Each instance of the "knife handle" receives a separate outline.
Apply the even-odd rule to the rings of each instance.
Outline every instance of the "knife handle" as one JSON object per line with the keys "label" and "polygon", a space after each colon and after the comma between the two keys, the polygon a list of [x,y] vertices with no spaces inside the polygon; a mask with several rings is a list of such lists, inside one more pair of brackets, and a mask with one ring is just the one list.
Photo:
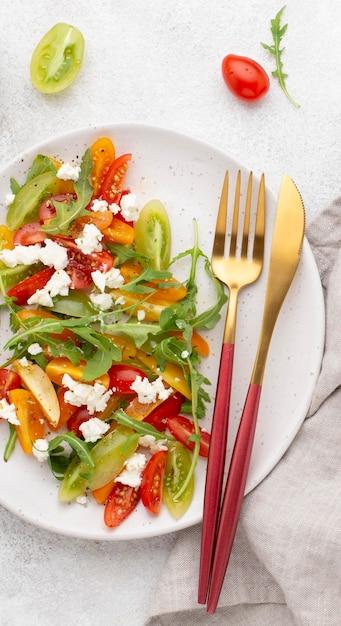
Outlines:
{"label": "knife handle", "polygon": [[212,569],[211,586],[208,599],[207,609],[210,614],[215,612],[230,556],[243,500],[245,487],[253,444],[261,392],[261,385],[250,383],[234,447],[226,485],[215,549],[215,556]]}

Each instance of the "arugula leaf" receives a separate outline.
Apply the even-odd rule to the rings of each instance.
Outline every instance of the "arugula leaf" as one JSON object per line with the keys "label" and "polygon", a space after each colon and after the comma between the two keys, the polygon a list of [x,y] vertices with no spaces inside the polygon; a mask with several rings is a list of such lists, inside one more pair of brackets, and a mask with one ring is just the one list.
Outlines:
{"label": "arugula leaf", "polygon": [[136,432],[142,435],[152,435],[158,440],[163,440],[174,441],[174,438],[164,433],[159,431],[149,424],[145,422],[136,420],[128,415],[121,409],[118,409],[110,418],[110,420],[113,420],[124,426],[131,428]]}
{"label": "arugula leaf", "polygon": [[109,370],[113,361],[121,361],[121,349],[104,336],[90,328],[78,328],[73,331],[80,337],[85,340],[95,348],[91,356],[86,359],[86,364],[83,372],[82,379],[85,382],[94,380],[98,378]]}
{"label": "arugula leaf", "polygon": [[145,263],[147,257],[144,256],[138,253],[130,246],[128,246],[106,242],[106,246],[110,251],[116,258],[116,265],[120,265],[127,261],[131,260],[135,260],[140,262]]}
{"label": "arugula leaf", "polygon": [[205,256],[205,270],[215,286],[217,299],[215,304],[191,320],[190,323],[193,328],[212,329],[216,325],[220,318],[220,311],[228,299],[225,293],[223,284],[216,278],[212,271],[209,259]]}
{"label": "arugula leaf", "polygon": [[158,324],[150,323],[143,323],[137,322],[131,321],[133,322],[119,322],[114,324],[108,325],[103,325],[102,328],[103,331],[109,334],[117,335],[122,334],[126,335],[134,340],[136,347],[141,348],[148,339],[149,335],[154,335],[160,332],[160,327]]}
{"label": "arugula leaf", "polygon": [[17,437],[16,429],[15,429],[14,425],[9,423],[9,435],[4,451],[3,456],[3,460],[7,463],[15,448]]}
{"label": "arugula leaf", "polygon": [[42,227],[45,232],[52,234],[56,234],[67,233],[71,223],[75,218],[86,214],[85,210],[91,199],[93,190],[91,182],[92,162],[91,152],[88,148],[82,158],[80,175],[78,180],[75,184],[75,190],[77,195],[77,199],[72,201],[68,204],[67,203],[54,201],[54,206],[56,209],[56,215],[49,223]]}
{"label": "arugula leaf", "polygon": [[42,154],[38,154],[35,158],[30,168],[27,173],[26,180],[25,182],[28,182],[37,176],[43,174],[47,172],[51,172],[56,175],[57,170],[54,164],[50,158]]}
{"label": "arugula leaf", "polygon": [[21,187],[17,180],[15,178],[11,177],[10,180],[10,186],[11,192],[15,195],[20,191]]}
{"label": "arugula leaf", "polygon": [[301,107],[292,97],[289,93],[286,86],[286,79],[288,76],[283,70],[283,65],[282,56],[284,48],[281,49],[281,42],[288,28],[288,24],[281,26],[281,17],[286,7],[284,5],[271,21],[271,31],[273,39],[273,44],[271,45],[261,42],[261,44],[271,55],[275,57],[276,65],[276,69],[271,74],[277,79],[282,90],[291,103],[297,108]]}
{"label": "arugula leaf", "polygon": [[145,285],[141,285],[141,283],[171,278],[171,273],[167,271],[155,270],[149,267],[144,270],[141,274],[134,279],[120,287],[121,290],[140,294],[146,293],[150,294],[155,291],[155,286],[154,288]]}
{"label": "arugula leaf", "polygon": [[58,435],[49,441],[49,446],[48,451],[50,455],[54,451],[64,442],[68,443],[76,453],[82,463],[86,464],[88,466],[89,470],[93,470],[95,465],[90,452],[88,445],[74,434],[75,433],[67,432]]}

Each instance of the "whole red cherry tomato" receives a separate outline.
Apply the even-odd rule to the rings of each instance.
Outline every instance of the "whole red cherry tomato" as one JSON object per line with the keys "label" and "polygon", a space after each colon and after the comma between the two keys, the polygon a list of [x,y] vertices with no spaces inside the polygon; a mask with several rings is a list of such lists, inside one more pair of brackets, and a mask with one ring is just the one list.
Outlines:
{"label": "whole red cherry tomato", "polygon": [[255,61],[247,57],[230,54],[223,59],[222,66],[222,72],[225,83],[232,93],[243,100],[253,101],[262,98],[268,92],[270,84],[269,78],[262,66]]}

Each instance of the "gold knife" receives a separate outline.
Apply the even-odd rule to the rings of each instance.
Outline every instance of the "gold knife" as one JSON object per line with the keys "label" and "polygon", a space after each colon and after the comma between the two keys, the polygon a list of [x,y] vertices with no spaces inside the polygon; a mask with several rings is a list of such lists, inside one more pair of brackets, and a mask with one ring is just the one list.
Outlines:
{"label": "gold knife", "polygon": [[271,250],[270,264],[263,317],[257,352],[249,388],[234,447],[226,485],[218,531],[207,606],[208,613],[214,613],[217,606],[235,535],[244,494],[254,437],[265,366],[271,339],[277,318],[286,295],[294,277],[300,259],[303,242],[305,225],[305,212],[301,197],[294,183],[288,176],[284,176],[281,183]]}

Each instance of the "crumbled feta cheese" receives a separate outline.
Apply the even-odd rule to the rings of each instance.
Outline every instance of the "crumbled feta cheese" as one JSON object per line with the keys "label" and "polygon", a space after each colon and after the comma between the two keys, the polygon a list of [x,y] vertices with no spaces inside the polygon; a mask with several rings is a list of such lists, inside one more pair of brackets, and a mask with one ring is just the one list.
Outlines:
{"label": "crumbled feta cheese", "polygon": [[121,210],[121,208],[118,204],[114,203],[111,203],[108,208],[114,215],[118,214]]}
{"label": "crumbled feta cheese", "polygon": [[0,400],[0,418],[1,418],[7,421],[11,424],[16,425],[20,425],[20,422],[17,417],[15,405],[13,404],[8,403],[6,399],[4,398]]}
{"label": "crumbled feta cheese", "polygon": [[64,270],[60,269],[55,272],[54,273],[46,284],[42,289],[38,289],[27,301],[28,304],[37,304],[42,306],[51,307],[53,306],[53,302],[52,298],[58,295],[65,296],[69,295],[69,287],[71,283],[71,280],[69,276]]}
{"label": "crumbled feta cheese", "polygon": [[147,460],[145,455],[141,453],[134,453],[124,464],[124,468],[120,475],[114,481],[136,488],[140,486],[142,478],[142,472],[146,465]]}
{"label": "crumbled feta cheese", "polygon": [[29,364],[29,362],[27,358],[26,357],[22,357],[22,358],[18,360],[19,364],[24,367],[27,367]]}
{"label": "crumbled feta cheese", "polygon": [[89,385],[84,383],[80,383],[72,379],[68,374],[64,374],[62,381],[63,386],[67,388],[64,394],[64,398],[65,402],[78,407],[85,405],[92,416],[96,412],[103,411],[106,407],[109,399],[112,394],[112,390],[107,390],[101,383],[96,383],[93,385]]}
{"label": "crumbled feta cheese", "polygon": [[35,245],[27,246],[17,245],[12,249],[5,249],[0,252],[0,260],[4,262],[6,266],[12,268],[16,266],[21,264],[26,265],[31,265],[37,263],[40,259],[40,252],[41,248],[40,244],[33,244]]}
{"label": "crumbled feta cheese", "polygon": [[71,284],[71,279],[69,275],[62,269],[55,271],[43,289],[47,290],[52,298],[58,295],[65,296],[69,295],[69,287]]}
{"label": "crumbled feta cheese", "polygon": [[37,460],[41,463],[47,461],[49,457],[48,449],[49,445],[47,440],[45,439],[37,439],[33,444],[32,450],[33,454]]}
{"label": "crumbled feta cheese", "polygon": [[75,182],[78,181],[80,173],[81,168],[78,165],[74,166],[67,162],[62,164],[58,171],[56,175],[58,179],[65,180],[71,180]]}
{"label": "crumbled feta cheese", "polygon": [[92,293],[89,297],[94,306],[98,308],[103,311],[109,310],[113,305],[113,300],[111,295],[106,293]]}
{"label": "crumbled feta cheese", "polygon": [[131,384],[130,388],[138,394],[138,401],[143,404],[147,404],[155,402],[158,399],[165,400],[172,394],[173,390],[172,388],[165,388],[161,377],[158,377],[155,381],[151,382],[145,376],[142,380],[141,376],[136,376],[135,381]]}
{"label": "crumbled feta cheese", "polygon": [[123,305],[125,304],[125,300],[123,296],[119,296],[115,301],[115,305]]}
{"label": "crumbled feta cheese", "polygon": [[154,453],[160,451],[167,451],[168,449],[167,445],[166,444],[166,439],[158,440],[152,435],[144,435],[140,437],[138,442],[140,446],[147,448],[149,448],[152,453]]}
{"label": "crumbled feta cheese", "polygon": [[14,267],[21,264],[26,265],[31,265],[39,262],[40,261],[47,266],[54,267],[56,270],[65,268],[68,262],[67,249],[50,239],[45,239],[43,248],[40,244],[36,244],[28,246],[17,245],[12,249],[5,249],[0,252],[0,259],[4,262],[7,267]]}
{"label": "crumbled feta cheese", "polygon": [[100,272],[98,269],[91,273],[93,281],[100,291],[104,292],[106,287],[113,289],[119,288],[124,282],[124,279],[120,272],[120,270],[116,268],[112,268],[107,272]]}
{"label": "crumbled feta cheese", "polygon": [[83,423],[79,426],[79,430],[81,431],[85,441],[93,443],[99,439],[109,430],[110,426],[105,422],[96,417],[94,417]]}
{"label": "crumbled feta cheese", "polygon": [[139,321],[143,321],[145,319],[145,315],[146,315],[144,310],[140,309],[137,312],[137,320]]}
{"label": "crumbled feta cheese", "polygon": [[5,197],[5,205],[8,206],[13,202],[15,198],[15,194],[11,193],[7,193]]}
{"label": "crumbled feta cheese", "polygon": [[91,254],[102,250],[102,246],[100,242],[103,238],[103,235],[99,229],[95,225],[90,223],[91,224],[85,224],[83,231],[80,237],[75,239],[75,242],[78,248],[85,254]]}
{"label": "crumbled feta cheese", "polygon": [[42,348],[39,343],[32,343],[28,348],[28,353],[34,356],[39,354],[42,352]]}
{"label": "crumbled feta cheese", "polygon": [[53,301],[49,293],[46,289],[42,288],[44,289],[38,289],[27,301],[28,305],[35,304],[42,306],[51,307],[53,306]]}
{"label": "crumbled feta cheese", "polygon": [[121,199],[121,213],[126,221],[136,221],[139,215],[139,210],[136,204],[136,195],[131,193],[123,195]]}
{"label": "crumbled feta cheese", "polygon": [[189,355],[189,352],[187,350],[183,350],[181,353],[181,358],[183,359],[187,359]]}
{"label": "crumbled feta cheese", "polygon": [[76,503],[77,503],[84,506],[85,505],[87,505],[88,501],[87,497],[84,495],[82,496],[78,496],[76,499]]}
{"label": "crumbled feta cheese", "polygon": [[44,265],[52,267],[56,270],[63,270],[67,266],[68,262],[68,257],[66,248],[60,245],[56,242],[51,239],[45,239],[44,243],[45,245],[40,249],[39,259]]}
{"label": "crumbled feta cheese", "polygon": [[94,199],[92,202],[91,207],[90,207],[92,211],[97,212],[103,212],[108,210],[108,202],[105,200],[98,199]]}

